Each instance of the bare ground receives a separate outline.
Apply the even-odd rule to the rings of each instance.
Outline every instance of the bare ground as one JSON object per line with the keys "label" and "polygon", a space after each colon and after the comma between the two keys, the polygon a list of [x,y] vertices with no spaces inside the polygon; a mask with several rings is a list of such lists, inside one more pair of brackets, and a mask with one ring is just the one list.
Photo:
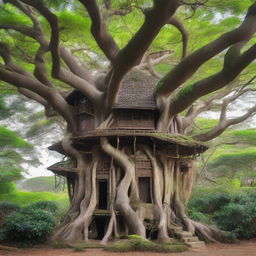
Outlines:
{"label": "bare ground", "polygon": [[[12,251],[3,251],[5,250],[0,251],[0,255],[7,256],[68,256],[116,256],[120,254],[123,256],[141,256],[143,253],[143,256],[162,256],[167,254],[156,253],[152,252],[140,252],[118,253],[114,253],[106,252],[100,249],[86,249],[86,251],[80,252],[75,252],[71,249],[63,249],[36,248],[32,249],[20,249]],[[243,241],[238,244],[212,244],[200,249],[190,249],[189,251],[181,253],[171,253],[168,255],[175,256],[256,256],[256,239],[248,241]]]}

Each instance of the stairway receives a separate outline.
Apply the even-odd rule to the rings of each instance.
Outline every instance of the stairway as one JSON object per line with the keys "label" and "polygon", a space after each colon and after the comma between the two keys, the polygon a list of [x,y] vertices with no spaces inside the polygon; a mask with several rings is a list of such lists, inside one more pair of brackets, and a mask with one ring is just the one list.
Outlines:
{"label": "stairway", "polygon": [[193,235],[191,232],[185,231],[184,231],[182,227],[176,226],[174,227],[172,227],[171,230],[177,238],[189,246],[193,248],[197,248],[205,246],[205,242],[204,241],[200,241],[197,236]]}

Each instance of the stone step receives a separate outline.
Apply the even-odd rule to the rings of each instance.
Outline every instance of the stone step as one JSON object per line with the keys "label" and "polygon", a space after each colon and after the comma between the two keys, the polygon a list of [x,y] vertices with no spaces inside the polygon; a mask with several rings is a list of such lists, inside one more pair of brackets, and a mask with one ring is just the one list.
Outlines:
{"label": "stone step", "polygon": [[185,237],[181,238],[181,241],[186,242],[184,243],[188,242],[192,242],[199,241],[197,236],[194,236],[190,237]]}
{"label": "stone step", "polygon": [[178,238],[193,237],[193,234],[190,232],[184,231],[180,231],[182,232],[178,232],[174,233],[178,236]]}
{"label": "stone step", "polygon": [[170,228],[172,231],[176,233],[177,232],[182,232],[183,230],[183,228],[179,226],[174,226]]}
{"label": "stone step", "polygon": [[186,242],[187,245],[193,248],[205,247],[203,246],[205,246],[205,242],[201,241],[195,241],[193,242]]}

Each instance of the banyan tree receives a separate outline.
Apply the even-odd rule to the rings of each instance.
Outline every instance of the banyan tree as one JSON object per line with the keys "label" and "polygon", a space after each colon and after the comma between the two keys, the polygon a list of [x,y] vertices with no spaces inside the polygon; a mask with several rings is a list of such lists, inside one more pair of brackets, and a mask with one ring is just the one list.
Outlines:
{"label": "banyan tree", "polygon": [[[0,52],[3,62],[0,66],[0,80],[17,87],[19,92],[43,105],[48,116],[57,115],[61,116],[67,124],[66,133],[63,139],[49,148],[69,157],[68,161],[55,164],[48,169],[66,178],[70,202],[70,208],[54,234],[54,238],[72,241],[77,240],[100,239],[104,244],[111,239],[130,234],[135,234],[164,241],[173,236],[179,237],[188,242],[196,241],[198,236],[203,241],[222,241],[226,233],[190,219],[187,206],[196,175],[196,157],[207,149],[205,142],[215,138],[227,128],[248,118],[256,111],[254,106],[239,118],[227,119],[227,106],[249,90],[250,81],[245,85],[233,82],[256,57],[256,46],[250,42],[256,30],[256,3],[252,4],[240,25],[234,29],[221,35],[197,50],[187,54],[188,39],[186,30],[178,16],[180,12],[203,5],[201,1],[160,0],[147,1],[143,4],[129,2],[126,6],[119,9],[112,1],[80,0],[65,5],[70,11],[73,4],[90,22],[90,35],[104,55],[108,64],[102,65],[103,69],[90,73],[87,67],[66,42],[68,38],[60,39],[66,28],[58,25],[59,15],[49,2],[40,0],[3,0],[6,6],[11,6],[30,21],[26,24],[6,20],[0,24],[0,28],[10,34],[19,34],[39,45],[27,71],[11,46],[1,38]],[[181,32],[183,47],[181,59],[162,78],[154,69],[154,65],[163,61],[168,61],[171,51],[161,51],[157,53],[150,53],[150,46],[163,27],[167,25]],[[111,19],[131,13],[135,10],[140,11],[144,18],[142,24],[121,50],[108,29]],[[190,137],[193,122],[198,115],[214,106],[217,99],[222,108],[219,123],[207,132]],[[217,56],[223,59],[223,65],[218,72],[198,78],[194,76],[204,63]],[[47,62],[51,61],[51,74]],[[96,58],[96,54],[92,53],[92,58]]]}

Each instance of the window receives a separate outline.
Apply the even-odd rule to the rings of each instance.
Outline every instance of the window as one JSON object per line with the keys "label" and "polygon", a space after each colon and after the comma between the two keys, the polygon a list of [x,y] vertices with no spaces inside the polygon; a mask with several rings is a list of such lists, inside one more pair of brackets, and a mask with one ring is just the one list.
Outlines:
{"label": "window", "polygon": [[139,187],[139,196],[142,202],[147,203],[152,203],[151,196],[151,190],[150,181],[150,177],[141,177],[138,179]]}

